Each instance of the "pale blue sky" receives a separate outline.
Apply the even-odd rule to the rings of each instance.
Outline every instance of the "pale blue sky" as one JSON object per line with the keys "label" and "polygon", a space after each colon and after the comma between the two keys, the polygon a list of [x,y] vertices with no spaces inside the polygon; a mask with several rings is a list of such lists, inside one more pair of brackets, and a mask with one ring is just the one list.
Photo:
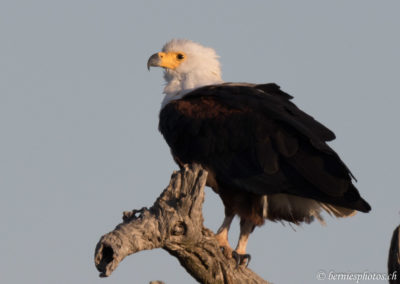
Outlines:
{"label": "pale blue sky", "polygon": [[[145,251],[126,258],[108,279],[99,279],[93,260],[94,248],[100,236],[120,222],[122,211],[151,205],[169,181],[170,175],[177,167],[172,160],[167,146],[157,129],[163,82],[161,70],[146,71],[147,57],[159,50],[166,41],[174,37],[187,38],[215,48],[220,55],[225,81],[275,82],[295,97],[295,103],[334,131],[338,138],[331,144],[358,178],[357,188],[373,208],[371,214],[358,214],[351,219],[337,220],[327,217],[327,227],[314,224],[295,228],[269,223],[253,232],[247,250],[253,255],[250,267],[266,279],[278,283],[322,283],[314,278],[319,270],[343,272],[385,272],[389,240],[394,227],[400,223],[399,183],[400,137],[399,131],[400,59],[400,1],[394,1],[206,1],[112,1],[96,0],[46,1],[17,1],[3,0],[0,4],[0,142],[0,283],[146,283],[159,278],[169,284],[194,283],[175,259],[162,250]],[[222,203],[210,189],[206,189],[205,224],[215,231],[223,217]],[[229,239],[236,244],[238,227],[236,220]]]}

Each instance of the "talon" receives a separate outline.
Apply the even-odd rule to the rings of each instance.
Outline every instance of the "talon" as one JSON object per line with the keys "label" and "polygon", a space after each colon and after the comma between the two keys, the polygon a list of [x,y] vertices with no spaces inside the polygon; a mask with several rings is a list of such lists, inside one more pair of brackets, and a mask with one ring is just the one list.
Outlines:
{"label": "talon", "polygon": [[232,257],[235,259],[236,263],[236,270],[239,266],[240,265],[244,265],[242,264],[246,263],[246,268],[247,268],[249,264],[251,259],[251,255],[249,254],[239,254],[235,251],[232,252]]}
{"label": "talon", "polygon": [[245,254],[244,257],[244,259],[247,259],[246,265],[246,269],[247,268],[251,260],[251,255],[249,254]]}

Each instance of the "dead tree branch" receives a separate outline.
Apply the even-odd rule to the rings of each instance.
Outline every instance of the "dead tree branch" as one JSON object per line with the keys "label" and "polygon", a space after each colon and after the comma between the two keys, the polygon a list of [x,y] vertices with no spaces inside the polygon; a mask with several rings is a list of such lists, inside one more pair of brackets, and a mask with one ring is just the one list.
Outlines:
{"label": "dead tree branch", "polygon": [[388,271],[389,275],[395,275],[389,281],[389,283],[393,284],[400,283],[400,226],[398,226],[394,231],[392,236],[391,243],[389,251],[388,266]]}
{"label": "dead tree branch", "polygon": [[112,231],[101,238],[96,247],[95,254],[95,264],[100,273],[100,277],[107,277],[115,270],[120,262],[128,255],[144,250],[163,248],[178,259],[181,265],[198,281],[202,283],[268,283],[248,268],[242,267],[237,268],[234,259],[227,259],[221,251],[212,231],[203,226],[202,206],[204,199],[204,188],[207,177],[207,172],[197,165],[190,165],[178,172],[174,172],[169,185],[162,193],[151,208],[144,208],[123,213],[123,222]]}

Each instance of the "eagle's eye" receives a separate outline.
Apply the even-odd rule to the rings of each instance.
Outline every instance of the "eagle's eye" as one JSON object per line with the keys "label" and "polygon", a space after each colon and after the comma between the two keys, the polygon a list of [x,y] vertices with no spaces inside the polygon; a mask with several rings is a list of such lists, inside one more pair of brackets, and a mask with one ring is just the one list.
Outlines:
{"label": "eagle's eye", "polygon": [[180,60],[184,59],[184,55],[180,53],[179,54],[178,53],[176,57],[179,61]]}

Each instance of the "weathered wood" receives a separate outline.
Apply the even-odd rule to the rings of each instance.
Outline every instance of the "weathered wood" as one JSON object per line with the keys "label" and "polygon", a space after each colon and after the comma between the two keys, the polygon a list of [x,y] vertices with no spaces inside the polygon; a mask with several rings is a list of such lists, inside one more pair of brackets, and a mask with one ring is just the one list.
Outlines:
{"label": "weathered wood", "polygon": [[216,240],[213,232],[203,226],[202,206],[204,199],[204,188],[208,173],[198,165],[189,165],[178,172],[174,172],[169,185],[162,193],[151,208],[144,208],[123,213],[123,222],[112,231],[101,238],[96,247],[95,254],[95,263],[101,277],[108,277],[125,257],[138,251],[157,248],[163,248],[176,257],[189,274],[201,283],[268,283],[251,270],[243,266],[236,268],[235,260],[226,258],[222,252]]}
{"label": "weathered wood", "polygon": [[399,284],[400,282],[400,226],[398,226],[394,231],[392,236],[391,243],[389,251],[388,264],[388,271],[389,275],[392,279],[388,280],[390,284]]}

